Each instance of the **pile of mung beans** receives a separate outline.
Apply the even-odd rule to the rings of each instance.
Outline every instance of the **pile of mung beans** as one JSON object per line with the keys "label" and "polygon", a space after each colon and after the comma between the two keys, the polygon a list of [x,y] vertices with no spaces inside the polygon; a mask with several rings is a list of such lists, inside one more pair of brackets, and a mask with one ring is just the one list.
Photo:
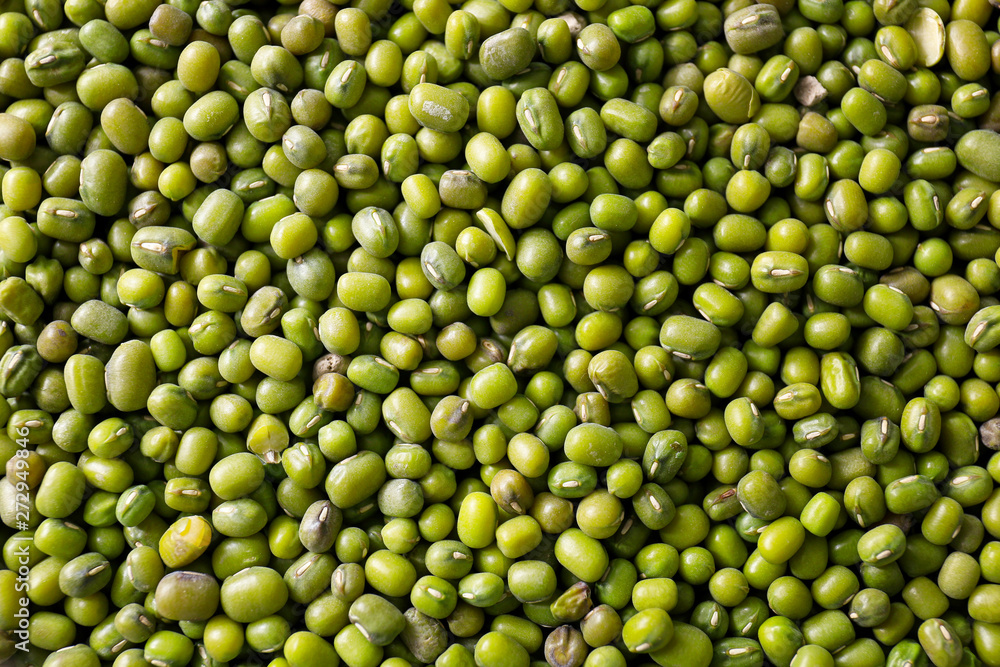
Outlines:
{"label": "pile of mung beans", "polygon": [[0,663],[14,667],[628,667],[1000,667],[1000,34],[992,0],[456,0],[0,0],[0,396],[0,544]]}

